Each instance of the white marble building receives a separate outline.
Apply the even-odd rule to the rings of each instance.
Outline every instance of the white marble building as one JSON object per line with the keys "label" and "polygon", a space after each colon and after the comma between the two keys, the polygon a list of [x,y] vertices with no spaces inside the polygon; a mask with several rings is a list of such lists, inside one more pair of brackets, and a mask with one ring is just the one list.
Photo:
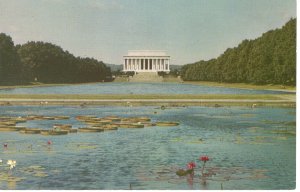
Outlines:
{"label": "white marble building", "polygon": [[167,55],[165,51],[157,50],[131,50],[133,51],[128,51],[128,55],[125,55],[124,57],[123,70],[124,72],[128,71],[141,72],[156,72],[160,71],[169,72],[170,70],[170,56]]}

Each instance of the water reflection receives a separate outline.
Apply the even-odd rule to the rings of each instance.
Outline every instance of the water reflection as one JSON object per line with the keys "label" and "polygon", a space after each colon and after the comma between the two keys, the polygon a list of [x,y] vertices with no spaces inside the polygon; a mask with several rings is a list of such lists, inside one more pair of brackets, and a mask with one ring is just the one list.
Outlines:
{"label": "water reflection", "polygon": [[[5,162],[9,159],[17,160],[18,164],[12,173],[13,179],[2,173],[9,169],[5,164],[0,165],[0,189],[130,189],[200,189],[220,189],[223,182],[225,189],[291,189],[295,187],[295,141],[295,135],[289,133],[295,131],[295,109],[289,108],[260,108],[250,109],[242,107],[220,108],[194,107],[160,110],[158,114],[154,114],[155,107],[132,107],[130,111],[125,107],[106,107],[88,106],[84,108],[74,107],[48,106],[8,106],[0,108],[0,116],[25,116],[34,112],[46,116],[65,115],[72,117],[67,120],[59,120],[54,123],[67,123],[77,127],[83,125],[74,118],[79,115],[94,115],[98,117],[113,115],[128,117],[145,114],[155,121],[178,121],[181,125],[174,127],[146,127],[142,129],[120,129],[116,131],[99,133],[77,133],[59,136],[28,135],[15,132],[0,132],[0,144],[7,143],[7,148],[0,147],[0,158]],[[178,169],[185,167],[186,163],[198,159],[200,154],[206,154],[212,158],[205,166],[206,177],[201,177],[201,166],[196,170],[194,175],[180,177],[175,174]],[[53,125],[53,121],[41,120],[20,124],[24,126],[47,128]],[[51,139],[51,145],[47,144]],[[278,154],[282,155],[278,159]]]}
{"label": "water reflection", "polygon": [[[216,87],[207,86],[201,85],[183,84],[173,83],[169,83],[163,82],[165,83],[106,83],[86,84],[76,85],[56,86],[42,87],[20,88],[4,89],[0,89],[0,94],[180,94],[242,94],[289,94],[289,92],[278,91],[264,90],[251,90],[234,88]],[[87,107],[83,102],[82,107]]]}

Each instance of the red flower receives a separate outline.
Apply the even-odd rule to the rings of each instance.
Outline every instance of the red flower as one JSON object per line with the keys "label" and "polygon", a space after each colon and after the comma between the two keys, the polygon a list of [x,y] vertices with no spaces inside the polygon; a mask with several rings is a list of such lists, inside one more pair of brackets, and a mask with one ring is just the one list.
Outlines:
{"label": "red flower", "polygon": [[197,166],[196,165],[195,162],[189,162],[187,165],[187,169],[190,169],[188,170],[193,169]]}
{"label": "red flower", "polygon": [[52,144],[52,141],[50,140],[48,140],[47,144],[50,145]]}
{"label": "red flower", "polygon": [[207,162],[205,161],[209,161],[209,157],[207,156],[202,156],[198,159],[200,159],[200,161]]}

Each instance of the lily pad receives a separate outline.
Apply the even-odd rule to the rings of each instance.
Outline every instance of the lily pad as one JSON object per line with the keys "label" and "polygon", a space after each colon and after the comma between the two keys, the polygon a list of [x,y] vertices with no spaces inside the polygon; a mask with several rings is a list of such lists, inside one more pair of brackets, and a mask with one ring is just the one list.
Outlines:
{"label": "lily pad", "polygon": [[239,116],[246,117],[253,117],[257,115],[253,114],[242,114]]}
{"label": "lily pad", "polygon": [[285,125],[292,126],[296,126],[296,121],[292,121],[290,122],[286,122]]}
{"label": "lily pad", "polygon": [[62,170],[52,170],[49,172],[57,174],[62,172],[60,171]]}
{"label": "lily pad", "polygon": [[95,149],[99,146],[97,144],[93,143],[84,143],[81,142],[77,143],[70,143],[67,145],[65,146],[71,149],[72,150],[80,150],[91,149]]}
{"label": "lily pad", "polygon": [[13,182],[17,182],[21,181],[25,179],[24,177],[16,177],[11,175],[7,172],[1,172],[0,175],[0,181]]}
{"label": "lily pad", "polygon": [[44,172],[45,168],[39,165],[32,165],[32,166],[21,168],[20,171],[26,174],[31,175],[35,177],[47,177],[48,175],[45,171]]}
{"label": "lily pad", "polygon": [[294,135],[295,137],[296,133],[295,131],[283,130],[277,130],[275,131],[270,132],[272,133],[281,134]]}
{"label": "lily pad", "polygon": [[202,140],[193,140],[185,143],[196,144],[203,144],[205,142]]}
{"label": "lily pad", "polygon": [[44,172],[37,172],[32,176],[39,177],[47,177],[48,175]]}

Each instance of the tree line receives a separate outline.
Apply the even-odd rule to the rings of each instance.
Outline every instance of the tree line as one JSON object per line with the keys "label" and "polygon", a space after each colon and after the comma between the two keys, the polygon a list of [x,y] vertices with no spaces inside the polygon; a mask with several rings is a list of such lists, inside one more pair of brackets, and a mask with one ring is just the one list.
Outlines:
{"label": "tree line", "polygon": [[65,51],[60,47],[51,43],[41,42],[28,42],[22,45],[15,45],[11,37],[3,33],[0,33],[0,85],[8,85],[27,84],[36,81],[44,83],[75,83],[92,82],[107,81],[111,80],[111,73],[110,68],[105,65],[102,61],[98,61],[93,58],[88,58],[76,57],[67,51]]}
{"label": "tree line", "polygon": [[296,85],[296,19],[291,19],[280,29],[271,30],[265,33],[260,37],[254,40],[243,40],[237,47],[228,49],[217,58],[206,61],[201,61],[191,64],[184,65],[181,70],[181,75],[183,80],[192,81],[210,81],[236,83],[270,84]]}

